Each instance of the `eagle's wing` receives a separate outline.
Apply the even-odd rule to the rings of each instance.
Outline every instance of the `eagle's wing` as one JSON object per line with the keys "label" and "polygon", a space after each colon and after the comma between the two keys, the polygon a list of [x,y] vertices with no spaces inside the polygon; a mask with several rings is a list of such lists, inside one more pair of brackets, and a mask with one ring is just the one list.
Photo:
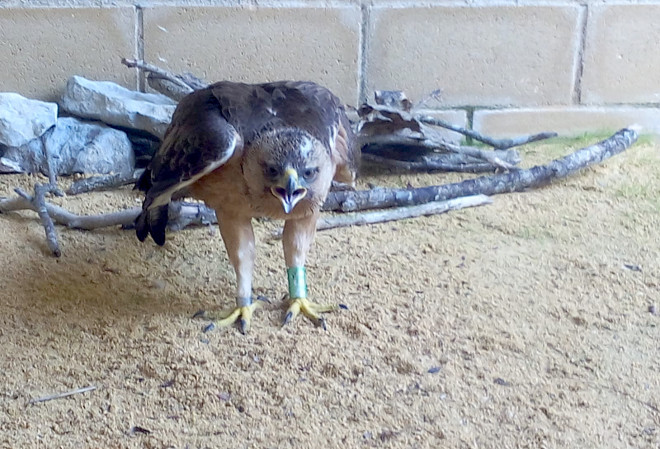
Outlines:
{"label": "eagle's wing", "polygon": [[222,115],[217,100],[209,89],[205,89],[194,92],[182,99],[177,108],[160,147],[135,187],[146,192],[143,211],[136,221],[136,232],[138,237],[142,242],[150,233],[158,245],[164,244],[168,210],[167,206],[174,194],[226,163],[234,154],[242,149],[242,141],[237,131]]}

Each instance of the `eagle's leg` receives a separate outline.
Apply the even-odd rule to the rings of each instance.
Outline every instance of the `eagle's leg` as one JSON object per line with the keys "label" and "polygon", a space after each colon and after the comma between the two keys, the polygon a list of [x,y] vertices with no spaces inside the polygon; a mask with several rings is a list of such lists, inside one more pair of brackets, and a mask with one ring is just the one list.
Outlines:
{"label": "eagle's leg", "polygon": [[290,219],[285,222],[282,239],[287,273],[290,305],[285,316],[284,324],[288,323],[301,313],[325,328],[325,319],[319,314],[339,309],[339,305],[324,305],[313,303],[307,299],[307,285],[305,263],[307,254],[315,235],[318,213],[299,219]]}
{"label": "eagle's leg", "polygon": [[254,311],[258,306],[260,302],[253,302],[252,295],[252,279],[255,255],[255,243],[251,217],[234,217],[218,214],[220,231],[231,263],[235,271],[237,284],[236,307],[217,320],[216,324],[220,326],[228,326],[238,322],[242,333],[246,333],[249,329],[251,318]]}

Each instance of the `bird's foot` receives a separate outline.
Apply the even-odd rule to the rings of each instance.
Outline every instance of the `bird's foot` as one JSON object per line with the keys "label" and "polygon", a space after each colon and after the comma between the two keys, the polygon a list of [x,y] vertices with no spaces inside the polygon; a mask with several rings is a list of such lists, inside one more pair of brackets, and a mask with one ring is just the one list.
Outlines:
{"label": "bird's foot", "polygon": [[346,309],[347,307],[342,304],[332,304],[326,305],[314,303],[305,298],[296,298],[290,300],[290,305],[285,316],[284,322],[283,324],[285,325],[292,321],[295,317],[302,313],[305,316],[319,325],[325,330],[326,328],[326,323],[325,318],[320,315],[322,313],[331,312],[340,309]]}
{"label": "bird's foot", "polygon": [[261,306],[261,302],[270,302],[266,298],[259,296],[257,301],[237,301],[237,306],[232,309],[217,313],[213,313],[209,314],[203,311],[203,316],[213,321],[218,327],[227,327],[237,323],[241,332],[245,334],[249,331],[252,316],[255,310]]}

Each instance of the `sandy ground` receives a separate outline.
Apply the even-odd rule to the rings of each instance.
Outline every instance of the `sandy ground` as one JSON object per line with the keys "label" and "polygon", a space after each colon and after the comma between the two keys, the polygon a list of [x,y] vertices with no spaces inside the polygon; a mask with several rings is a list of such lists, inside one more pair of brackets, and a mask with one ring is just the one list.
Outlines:
{"label": "sandy ground", "polygon": [[[433,217],[367,227],[325,231],[318,235],[308,266],[312,299],[346,303],[351,309],[330,315],[326,332],[301,319],[281,329],[286,278],[279,243],[268,239],[274,223],[257,223],[258,249],[254,292],[272,298],[274,303],[257,312],[249,336],[233,328],[202,332],[208,321],[190,318],[197,309],[223,309],[233,303],[233,276],[217,231],[207,227],[171,234],[165,248],[139,243],[131,232],[114,229],[93,232],[59,229],[64,256],[58,259],[49,256],[42,229],[32,212],[0,215],[0,446],[11,448],[105,448],[142,447],[239,448],[334,447],[443,448],[660,448],[660,315],[651,312],[660,306],[660,145],[643,142],[602,165],[541,190],[496,197],[493,205]],[[71,210],[86,212],[134,206],[139,198],[129,190],[56,200]],[[365,177],[363,183],[419,186],[456,180],[456,175]],[[523,154],[527,165],[544,161],[570,150],[569,143],[530,146]],[[97,390],[34,405],[32,399],[91,385]],[[0,195],[9,195],[15,185],[30,186],[34,179],[17,176],[0,177]]]}

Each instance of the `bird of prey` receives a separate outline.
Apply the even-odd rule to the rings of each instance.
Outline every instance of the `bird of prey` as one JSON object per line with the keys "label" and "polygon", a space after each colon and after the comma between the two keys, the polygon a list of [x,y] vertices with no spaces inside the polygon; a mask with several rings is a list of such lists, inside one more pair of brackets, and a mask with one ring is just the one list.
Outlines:
{"label": "bird of prey", "polygon": [[184,196],[190,196],[203,201],[216,212],[221,235],[236,276],[236,308],[216,323],[222,326],[238,322],[243,333],[247,331],[256,303],[252,297],[252,281],[256,247],[251,220],[259,216],[285,220],[282,239],[290,302],[284,322],[288,322],[300,313],[323,325],[321,313],[335,310],[338,306],[317,304],[307,299],[306,256],[314,237],[319,214],[333,181],[354,185],[359,159],[359,150],[341,101],[327,89],[312,82],[284,81],[261,84],[247,84],[223,81],[194,92],[183,98],[177,107],[161,145],[135,187],[146,192],[141,214],[136,220],[136,235],[143,242],[149,234],[158,245],[164,245],[169,201]]}

